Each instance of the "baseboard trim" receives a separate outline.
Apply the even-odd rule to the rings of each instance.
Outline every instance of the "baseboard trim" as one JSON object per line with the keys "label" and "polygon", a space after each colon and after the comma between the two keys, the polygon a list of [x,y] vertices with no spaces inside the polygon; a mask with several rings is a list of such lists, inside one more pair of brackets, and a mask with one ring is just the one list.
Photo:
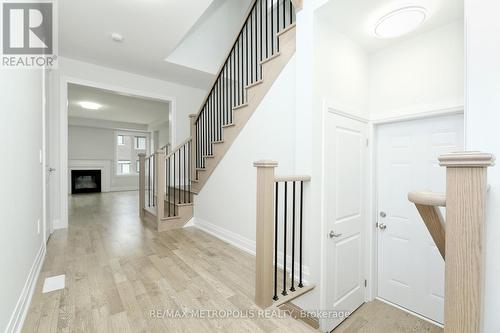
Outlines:
{"label": "baseboard trim", "polygon": [[279,306],[278,308],[287,312],[292,317],[297,320],[303,321],[305,323],[315,329],[319,329],[320,326],[318,318],[311,315],[308,315],[307,311],[304,310],[295,304],[291,302],[289,302]]}
{"label": "baseboard trim", "polygon": [[429,318],[412,311],[401,306],[386,300],[380,297],[376,297],[375,299],[386,304],[394,307],[405,312],[418,318],[428,322],[444,329],[444,325]]}
{"label": "baseboard trim", "polygon": [[42,240],[42,244],[33,264],[30,271],[22,291],[8,325],[5,331],[7,333],[16,333],[21,332],[31,301],[41,269],[42,268],[46,252],[46,244]]}
{"label": "baseboard trim", "polygon": [[[247,238],[228,230],[197,217],[194,217],[190,222],[190,226],[193,226],[208,233],[209,234],[238,248],[254,256],[256,255],[255,249],[256,247],[255,241]],[[302,280],[305,285],[309,284],[310,271],[309,266],[303,264],[303,278]],[[278,268],[283,270],[283,253],[278,251]],[[291,256],[287,255],[287,267],[286,269],[290,274],[291,270]],[[298,282],[299,277],[298,264],[296,260],[295,269],[295,277]]]}
{"label": "baseboard trim", "polygon": [[196,217],[193,220],[193,226],[206,232],[211,235],[224,241],[250,254],[255,256],[255,241],[249,239],[237,234],[233,232],[208,222],[200,218]]}

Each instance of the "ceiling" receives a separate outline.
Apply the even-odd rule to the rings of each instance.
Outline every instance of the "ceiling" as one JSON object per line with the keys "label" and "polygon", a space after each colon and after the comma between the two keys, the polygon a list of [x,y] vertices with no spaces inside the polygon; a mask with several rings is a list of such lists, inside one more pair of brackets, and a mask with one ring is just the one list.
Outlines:
{"label": "ceiling", "polygon": [[[199,88],[206,88],[213,82],[213,75],[209,73],[164,61],[165,57],[172,52],[209,6],[213,0],[65,0],[59,2],[60,35],[60,54],[63,56],[134,73],[180,83]],[[114,32],[120,33],[124,38],[123,43],[112,42],[110,34]]]}
{"label": "ceiling", "polygon": [[[148,125],[154,122],[166,122],[169,118],[169,106],[168,102],[164,102],[119,94],[114,92],[80,85],[69,84],[68,89],[68,113],[70,117],[90,119],[104,120]],[[93,102],[103,106],[98,110],[89,110],[82,108],[78,103],[84,101]]]}
{"label": "ceiling", "polygon": [[[213,2],[192,28],[175,50],[165,60],[213,74],[217,74],[229,51],[236,35],[250,7],[251,0],[213,0]],[[203,54],[202,58],[199,54]]]}
{"label": "ceiling", "polygon": [[[377,51],[390,45],[412,37],[424,32],[429,31],[452,22],[463,18],[464,12],[464,7],[463,0],[347,0],[330,0],[316,11],[316,16],[320,21],[329,25],[329,27],[345,35],[362,47],[369,53]],[[420,28],[413,32],[397,38],[389,39],[382,39],[376,38],[373,34],[373,30],[376,23],[382,16],[394,10],[408,6],[421,6],[427,9],[429,14],[427,20]]]}

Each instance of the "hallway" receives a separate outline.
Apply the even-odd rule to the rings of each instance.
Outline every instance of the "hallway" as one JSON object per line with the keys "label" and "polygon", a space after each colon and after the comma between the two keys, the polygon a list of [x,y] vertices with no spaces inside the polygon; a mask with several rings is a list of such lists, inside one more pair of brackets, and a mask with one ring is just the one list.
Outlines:
{"label": "hallway", "polygon": [[[193,228],[158,233],[142,225],[138,217],[138,192],[115,192],[73,196],[69,197],[69,229],[55,231],[49,240],[46,258],[34,293],[32,302],[24,327],[23,332],[250,332],[314,332],[309,326],[288,317],[282,318],[226,319],[172,318],[165,310],[185,310],[188,315],[196,316],[195,310],[259,310],[253,302],[254,282],[254,257],[231,246],[203,232]],[[66,274],[66,285],[65,289],[42,294],[43,281],[47,277]],[[201,317],[210,313],[198,313]]]}

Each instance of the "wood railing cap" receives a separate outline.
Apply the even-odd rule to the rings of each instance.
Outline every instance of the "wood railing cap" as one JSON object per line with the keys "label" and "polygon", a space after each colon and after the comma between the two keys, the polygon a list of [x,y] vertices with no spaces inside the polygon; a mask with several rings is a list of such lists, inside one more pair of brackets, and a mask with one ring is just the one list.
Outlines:
{"label": "wood railing cap", "polygon": [[278,166],[278,162],[271,160],[260,160],[254,162],[254,167],[269,168],[273,168]]}
{"label": "wood railing cap", "polygon": [[160,149],[156,151],[155,154],[165,154],[165,151],[161,149]]}
{"label": "wood railing cap", "polygon": [[145,157],[148,156],[144,153],[138,153],[138,157]]}
{"label": "wood railing cap", "polygon": [[189,118],[196,118],[198,114],[189,114]]}
{"label": "wood railing cap", "polygon": [[442,155],[438,158],[441,166],[452,167],[486,167],[494,165],[495,157],[491,154],[474,151],[468,152],[458,152]]}
{"label": "wood railing cap", "polygon": [[416,204],[430,206],[435,206],[446,207],[446,195],[443,193],[439,193],[427,191],[415,191],[408,193],[408,200]]}

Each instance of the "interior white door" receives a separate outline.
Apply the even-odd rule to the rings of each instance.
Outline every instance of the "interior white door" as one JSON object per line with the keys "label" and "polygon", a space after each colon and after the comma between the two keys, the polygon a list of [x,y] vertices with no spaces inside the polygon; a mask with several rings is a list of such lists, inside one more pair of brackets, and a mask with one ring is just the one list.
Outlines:
{"label": "interior white door", "polygon": [[[364,259],[366,216],[366,163],[368,150],[367,145],[367,124],[329,112],[326,119],[325,185],[327,229],[326,236],[326,244],[327,304],[329,310],[352,312],[365,302]],[[334,328],[342,322],[343,316],[327,319],[326,328],[330,330]]]}
{"label": "interior white door", "polygon": [[407,193],[414,190],[428,190],[445,193],[445,168],[439,166],[438,155],[463,149],[463,115],[454,115],[382,125],[377,128],[377,155],[378,229],[378,293],[379,297],[439,323],[443,323],[444,309],[444,263],[430,235],[413,204],[408,201]]}

